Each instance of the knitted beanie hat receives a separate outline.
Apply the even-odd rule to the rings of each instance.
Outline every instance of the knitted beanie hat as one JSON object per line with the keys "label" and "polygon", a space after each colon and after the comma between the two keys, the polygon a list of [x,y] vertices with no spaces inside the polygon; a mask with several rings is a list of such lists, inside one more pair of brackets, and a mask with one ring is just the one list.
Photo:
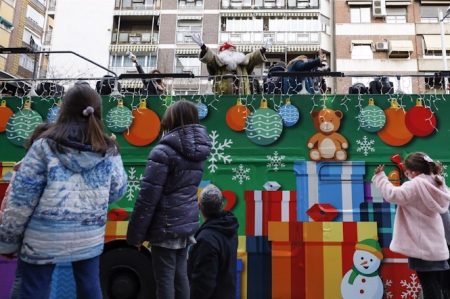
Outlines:
{"label": "knitted beanie hat", "polygon": [[377,237],[373,237],[375,238],[366,239],[361,241],[355,245],[355,249],[367,251],[373,254],[378,258],[381,260],[383,259],[383,255],[382,250]]}

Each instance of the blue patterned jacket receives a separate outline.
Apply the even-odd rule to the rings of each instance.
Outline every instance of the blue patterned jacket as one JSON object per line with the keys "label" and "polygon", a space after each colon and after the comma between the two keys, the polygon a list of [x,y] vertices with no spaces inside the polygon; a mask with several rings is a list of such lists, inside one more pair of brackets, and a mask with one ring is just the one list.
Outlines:
{"label": "blue patterned jacket", "polygon": [[65,154],[51,148],[52,141],[48,139],[38,139],[33,145],[26,155],[13,183],[6,210],[3,215],[3,221],[0,227],[0,253],[10,253],[21,249],[20,256],[22,260],[34,264],[61,263],[87,259],[100,255],[103,250],[106,217],[108,204],[118,201],[126,192],[127,184],[127,177],[120,155],[113,156],[107,153],[103,158],[101,154],[90,151],[90,146],[84,146],[80,144],[73,149],[73,142],[69,142]]}

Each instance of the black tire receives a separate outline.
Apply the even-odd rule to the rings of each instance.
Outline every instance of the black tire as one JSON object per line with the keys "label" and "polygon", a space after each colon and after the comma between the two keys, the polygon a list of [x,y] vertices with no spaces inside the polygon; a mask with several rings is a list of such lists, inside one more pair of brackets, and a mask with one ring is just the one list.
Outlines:
{"label": "black tire", "polygon": [[101,255],[100,260],[100,282],[104,299],[147,299],[156,298],[156,284],[154,279],[151,256],[138,251],[136,248],[128,247],[120,247],[108,251]]}

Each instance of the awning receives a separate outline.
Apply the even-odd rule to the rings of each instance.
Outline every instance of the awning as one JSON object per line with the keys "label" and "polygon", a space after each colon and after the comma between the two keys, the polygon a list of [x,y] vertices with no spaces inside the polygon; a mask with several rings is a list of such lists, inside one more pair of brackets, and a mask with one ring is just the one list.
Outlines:
{"label": "awning", "polygon": [[203,17],[201,16],[187,16],[179,15],[178,17],[177,15],[177,20],[202,20]]}
{"label": "awning", "polygon": [[289,52],[293,51],[308,52],[314,52],[319,50],[321,46],[317,45],[292,45],[288,46],[275,45],[271,47],[268,52],[284,53],[286,50]]}
{"label": "awning", "polygon": [[0,23],[2,23],[10,27],[14,27],[13,23],[9,22],[9,21],[2,17],[0,17]]}
{"label": "awning", "polygon": [[411,40],[389,40],[388,43],[388,52],[390,57],[391,55],[392,54],[397,55],[406,54],[408,57],[410,52],[413,52],[414,48],[413,49],[413,44]]}
{"label": "awning", "polygon": [[352,0],[354,1],[347,1],[347,3],[349,6],[356,5],[372,5],[373,3],[373,1],[358,1]]}
{"label": "awning", "polygon": [[233,12],[229,13],[222,13],[221,16],[224,17],[251,17],[254,15],[251,13],[244,13]]}
{"label": "awning", "polygon": [[[423,35],[425,43],[425,47],[426,51],[442,51],[441,35]],[[445,36],[445,46],[446,50],[450,50],[450,36]]]}
{"label": "awning", "polygon": [[117,16],[159,16],[160,14],[160,10],[148,10],[141,9],[137,10],[114,10],[114,15]]}
{"label": "awning", "polygon": [[387,1],[386,4],[386,6],[403,6],[410,5],[411,3],[411,1]]}
{"label": "awning", "polygon": [[422,0],[421,3],[422,4],[434,4],[445,5],[449,5],[450,3],[450,1],[446,1],[432,0]]}
{"label": "awning", "polygon": [[318,17],[319,15],[319,13],[313,12],[255,12],[254,15],[257,16],[279,17],[287,16],[290,17],[294,16],[303,17]]}
{"label": "awning", "polygon": [[177,54],[199,54],[200,50],[199,48],[179,48],[181,49],[176,49],[175,52]]}
{"label": "awning", "polygon": [[142,45],[111,45],[110,47],[110,51],[111,53],[128,52],[126,51],[135,52],[156,52],[157,50],[157,45],[145,45],[140,44]]}
{"label": "awning", "polygon": [[375,49],[374,45],[373,40],[351,40],[351,47],[350,51],[352,51],[354,45],[370,45],[373,52]]}

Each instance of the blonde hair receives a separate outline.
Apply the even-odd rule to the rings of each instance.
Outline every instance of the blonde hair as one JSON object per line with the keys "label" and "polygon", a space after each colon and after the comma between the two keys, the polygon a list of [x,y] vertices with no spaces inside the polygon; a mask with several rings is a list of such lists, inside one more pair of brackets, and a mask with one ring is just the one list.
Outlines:
{"label": "blonde hair", "polygon": [[286,71],[288,71],[288,68],[295,62],[300,60],[306,63],[307,61],[308,63],[308,57],[305,55],[300,55],[290,61],[287,65],[286,67]]}

